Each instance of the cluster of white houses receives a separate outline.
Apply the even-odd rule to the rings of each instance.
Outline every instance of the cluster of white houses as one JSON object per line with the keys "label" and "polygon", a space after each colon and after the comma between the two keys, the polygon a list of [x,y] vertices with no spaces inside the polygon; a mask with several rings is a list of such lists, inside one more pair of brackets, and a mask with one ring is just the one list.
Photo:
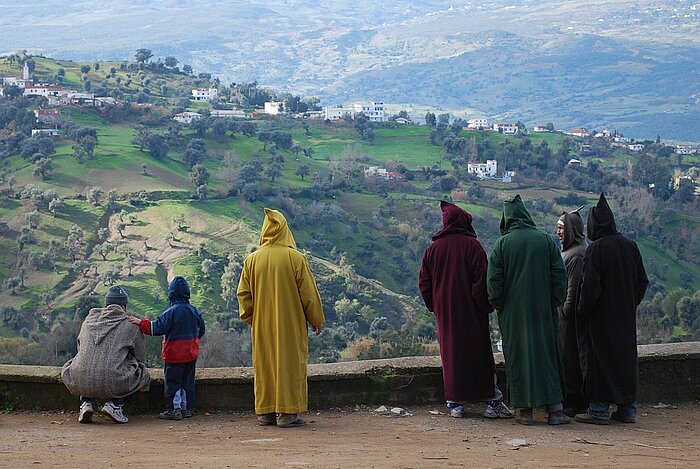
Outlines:
{"label": "cluster of white houses", "polygon": [[323,118],[332,121],[348,118],[354,119],[357,115],[362,114],[367,117],[370,122],[383,122],[387,120],[385,113],[384,103],[380,101],[372,101],[365,103],[356,103],[349,107],[340,106],[323,108]]}

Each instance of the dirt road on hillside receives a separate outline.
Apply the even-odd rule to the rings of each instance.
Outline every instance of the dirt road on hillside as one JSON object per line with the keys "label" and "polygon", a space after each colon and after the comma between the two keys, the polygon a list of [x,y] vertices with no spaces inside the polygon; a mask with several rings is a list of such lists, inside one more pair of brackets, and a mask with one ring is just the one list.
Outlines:
{"label": "dirt road on hillside", "polygon": [[309,423],[306,427],[290,429],[257,426],[252,413],[212,413],[177,422],[162,421],[150,416],[133,416],[129,424],[117,425],[100,418],[90,425],[78,425],[75,413],[0,413],[0,466],[16,468],[33,467],[151,467],[314,468],[422,468],[477,467],[483,468],[542,467],[572,468],[579,467],[661,468],[700,467],[700,404],[685,404],[675,408],[641,407],[638,425],[616,423],[603,427],[576,423],[560,427],[546,426],[543,412],[537,415],[540,424],[526,428],[510,420],[489,421],[479,416],[480,406],[470,407],[471,414],[463,419],[452,419],[439,407],[410,408],[412,416],[390,417],[375,414],[371,408],[324,411],[304,415]]}

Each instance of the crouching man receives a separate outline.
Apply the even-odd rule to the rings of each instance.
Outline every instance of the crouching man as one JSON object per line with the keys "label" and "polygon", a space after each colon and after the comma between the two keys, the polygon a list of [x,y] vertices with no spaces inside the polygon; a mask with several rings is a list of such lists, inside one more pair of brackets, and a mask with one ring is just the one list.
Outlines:
{"label": "crouching man", "polygon": [[106,401],[101,410],[102,414],[116,423],[127,423],[128,419],[124,413],[123,406],[125,401],[138,393],[149,389],[150,377],[146,364],[145,340],[138,327],[130,323],[127,318],[128,293],[120,286],[111,286],[106,296],[104,308],[94,308],[90,310],[82,325],[77,341],[77,355],[63,365],[62,372],[62,381],[73,395],[80,396],[80,411],[78,419],[79,423],[91,423],[94,411],[93,398]]}

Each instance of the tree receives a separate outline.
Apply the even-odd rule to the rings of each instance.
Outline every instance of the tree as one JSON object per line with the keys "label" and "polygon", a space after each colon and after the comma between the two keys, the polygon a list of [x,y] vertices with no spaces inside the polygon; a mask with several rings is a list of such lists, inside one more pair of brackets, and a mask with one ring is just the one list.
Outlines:
{"label": "tree", "polygon": [[192,66],[188,64],[184,64],[182,68],[183,72],[188,75],[191,75],[193,71]]}
{"label": "tree", "polygon": [[227,311],[229,308],[231,303],[236,297],[237,286],[238,286],[237,280],[239,279],[242,268],[242,263],[240,258],[237,254],[233,253],[229,255],[228,262],[221,277],[221,297],[225,302]]}
{"label": "tree", "polygon": [[9,228],[8,221],[4,218],[0,218],[0,235],[5,233]]}
{"label": "tree", "polygon": [[145,162],[143,162],[141,166],[142,168],[142,175],[147,176],[149,175],[148,170],[148,164]]}
{"label": "tree", "polygon": [[125,238],[125,236],[123,232],[126,227],[126,223],[119,221],[115,224],[115,228],[119,234],[121,238]]}
{"label": "tree", "polygon": [[97,145],[97,139],[89,135],[87,135],[79,139],[79,144],[83,149],[88,158],[89,159],[93,159],[94,155],[94,150]]}
{"label": "tree", "polygon": [[78,163],[82,163],[87,155],[85,150],[82,145],[76,143],[72,147],[73,152],[72,155],[78,162]]}
{"label": "tree", "polygon": [[297,169],[295,173],[296,175],[300,177],[304,180],[306,176],[310,175],[310,170],[308,165],[304,164],[301,164]]}
{"label": "tree", "polygon": [[205,185],[201,185],[196,188],[195,194],[199,200],[204,200],[208,198],[209,191],[208,186],[208,185],[204,184]]}
{"label": "tree", "polygon": [[208,171],[204,165],[200,164],[195,164],[192,168],[190,172],[190,178],[191,182],[195,188],[207,184],[209,179],[210,175]]}
{"label": "tree", "polygon": [[80,71],[82,74],[86,74],[89,73],[90,69],[90,66],[88,65],[83,65],[80,67]]}
{"label": "tree", "polygon": [[89,188],[86,192],[86,198],[88,202],[95,206],[99,206],[101,200],[104,193],[103,189],[99,186],[94,186]]}
{"label": "tree", "polygon": [[190,171],[193,166],[205,160],[207,156],[207,151],[205,142],[201,139],[192,139],[188,145],[183,155],[183,160],[187,166]]}
{"label": "tree", "polygon": [[678,311],[681,325],[691,332],[695,326],[697,321],[700,317],[700,295],[698,291],[692,296],[685,296],[678,301],[676,308]]}
{"label": "tree", "polygon": [[432,127],[436,126],[436,117],[434,113],[428,111],[425,116],[425,121],[427,126]]}
{"label": "tree", "polygon": [[187,226],[184,214],[179,214],[174,216],[173,215],[172,222],[173,224],[178,231],[186,231],[187,227]]}
{"label": "tree", "polygon": [[151,49],[141,48],[136,50],[135,57],[137,63],[144,64],[150,60],[153,56]]}
{"label": "tree", "polygon": [[172,56],[166,56],[164,60],[164,65],[169,68],[171,68],[171,69],[176,67],[178,63],[178,59],[176,57]]}
{"label": "tree", "polygon": [[131,142],[139,146],[139,150],[143,152],[146,146],[151,133],[145,126],[136,126],[133,128],[134,132],[134,136]]}
{"label": "tree", "polygon": [[107,209],[110,211],[115,211],[118,207],[118,194],[116,190],[117,189],[111,189],[107,194]]}
{"label": "tree", "polygon": [[42,180],[45,180],[50,172],[52,171],[53,167],[51,158],[47,157],[43,157],[36,161],[34,171],[33,169],[32,175],[36,177],[36,176],[40,176]]}
{"label": "tree", "polygon": [[59,198],[54,198],[49,202],[48,209],[53,216],[55,217],[57,213],[64,209],[65,207],[65,203]]}
{"label": "tree", "polygon": [[204,259],[201,263],[201,268],[202,272],[206,278],[209,278],[216,266],[216,264],[213,260],[209,259]]}
{"label": "tree", "polygon": [[154,158],[158,160],[162,160],[166,158],[169,150],[169,146],[164,136],[152,134],[147,137],[146,144],[149,152]]}
{"label": "tree", "polygon": [[114,251],[114,246],[107,242],[103,242],[103,243],[99,245],[95,248],[95,252],[99,254],[102,257],[103,261],[106,261],[106,257],[112,252]]}
{"label": "tree", "polygon": [[274,184],[275,179],[281,175],[281,170],[280,166],[276,165],[270,165],[265,172],[266,175],[270,178],[271,182],[273,182]]}
{"label": "tree", "polygon": [[39,212],[35,210],[31,212],[30,212],[25,215],[25,218],[29,224],[30,228],[34,229],[38,228],[39,223],[41,220],[41,216]]}
{"label": "tree", "polygon": [[20,285],[20,279],[17,277],[9,277],[5,283],[7,289],[11,290],[11,295],[16,295],[16,290]]}

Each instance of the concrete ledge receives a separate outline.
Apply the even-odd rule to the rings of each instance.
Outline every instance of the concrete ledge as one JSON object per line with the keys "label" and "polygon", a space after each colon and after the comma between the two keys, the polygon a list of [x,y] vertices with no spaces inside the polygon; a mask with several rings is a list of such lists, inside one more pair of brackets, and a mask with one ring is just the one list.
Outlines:
{"label": "concrete ledge", "polygon": [[[406,357],[404,358],[308,365],[309,401],[310,407],[315,409],[364,404],[369,405],[384,404],[405,406],[443,402],[442,371],[439,357]],[[700,342],[639,346],[640,402],[676,402],[700,399]],[[0,365],[0,409],[37,409],[46,410],[61,409],[72,410],[76,408],[76,398],[70,395],[61,382],[59,367]],[[253,372],[252,368],[209,368],[197,370],[197,407],[214,410],[253,409]],[[151,369],[152,382],[150,391],[144,394],[142,400],[134,405],[136,411],[154,411],[162,408],[163,374],[161,369]],[[494,354],[500,381],[506,386],[502,354]]]}

